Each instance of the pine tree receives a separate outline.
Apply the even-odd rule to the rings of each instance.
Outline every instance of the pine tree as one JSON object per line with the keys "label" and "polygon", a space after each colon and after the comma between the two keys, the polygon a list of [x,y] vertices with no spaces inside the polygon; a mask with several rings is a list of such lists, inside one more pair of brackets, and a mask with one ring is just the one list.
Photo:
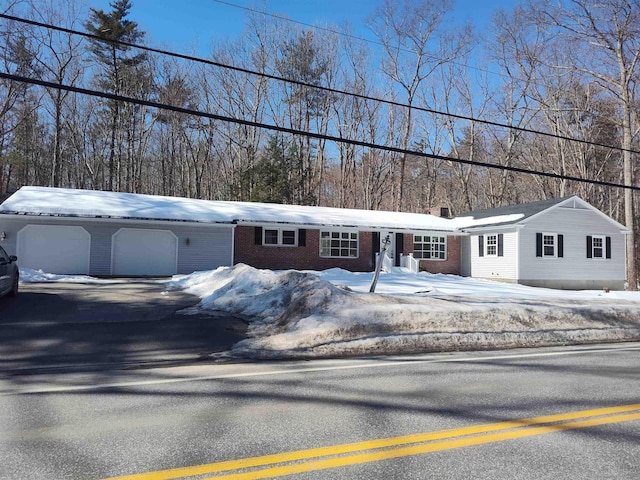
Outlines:
{"label": "pine tree", "polygon": [[[90,51],[104,71],[98,77],[98,85],[110,93],[117,95],[125,94],[130,88],[132,78],[138,76],[138,68],[146,61],[146,53],[131,54],[133,47],[121,43],[135,44],[143,39],[145,33],[140,31],[137,23],[127,19],[131,6],[130,0],[117,0],[109,4],[113,10],[107,13],[102,10],[91,9],[89,21],[84,25],[88,32],[100,38],[92,39]],[[118,135],[122,121],[123,103],[118,101],[108,101],[107,104],[110,115],[110,136],[107,190],[120,189],[117,180],[122,154],[121,143],[118,139]]]}

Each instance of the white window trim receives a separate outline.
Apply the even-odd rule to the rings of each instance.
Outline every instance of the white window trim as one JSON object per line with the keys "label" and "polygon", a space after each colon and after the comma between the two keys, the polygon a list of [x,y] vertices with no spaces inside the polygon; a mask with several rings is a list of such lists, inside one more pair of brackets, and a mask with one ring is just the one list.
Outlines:
{"label": "white window trim", "polygon": [[[415,257],[415,249],[413,254],[416,260],[433,261],[446,261],[448,256],[448,237],[444,235],[431,235],[413,234],[413,244],[419,243],[423,245],[428,244],[424,240],[420,242],[416,242],[415,237],[419,236],[423,239],[425,238],[423,237],[438,238],[444,237],[444,242],[427,242],[431,245],[436,244],[444,244],[444,258],[433,258],[435,257],[427,258],[421,258]],[[421,250],[421,254],[427,251],[425,250]],[[433,254],[433,251],[430,250],[430,253]]]}
{"label": "white window trim", "polygon": [[[592,255],[591,260],[607,260],[606,255],[606,235],[591,235],[592,240],[591,241],[591,253]],[[594,239],[600,239],[602,243],[600,247],[602,255],[596,258],[595,251],[596,249]]]}
{"label": "white window trim", "polygon": [[[262,245],[266,247],[297,247],[299,238],[298,235],[298,229],[282,228],[274,228],[264,227],[262,231]],[[294,243],[292,244],[283,244],[283,231],[293,231],[295,236]],[[277,231],[277,243],[266,243],[266,231]]]}
{"label": "white window trim", "polygon": [[[542,258],[557,258],[558,252],[558,233],[542,232]],[[545,252],[545,245],[544,240],[546,236],[553,237],[553,255],[546,255]]]}
{"label": "white window trim", "polygon": [[[485,257],[498,257],[498,234],[489,234],[485,235],[485,248],[484,246],[485,252]],[[491,246],[495,247],[495,253],[489,253],[489,247]],[[490,245],[489,241],[490,237],[495,239],[495,243],[494,243]]]}
{"label": "white window trim", "polygon": [[[359,252],[360,242],[360,232],[356,230],[344,229],[320,229],[319,232],[319,256],[322,258],[350,259],[356,259],[360,256]],[[356,256],[341,256],[323,255],[322,252],[322,240],[323,242],[322,233],[341,233],[356,234]],[[329,246],[329,250],[331,250],[331,246]]]}

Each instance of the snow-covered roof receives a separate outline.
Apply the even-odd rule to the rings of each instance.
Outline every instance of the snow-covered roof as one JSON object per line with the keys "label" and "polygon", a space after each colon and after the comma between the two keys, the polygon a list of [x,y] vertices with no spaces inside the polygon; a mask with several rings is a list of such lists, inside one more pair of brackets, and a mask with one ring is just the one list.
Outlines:
{"label": "snow-covered roof", "polygon": [[496,208],[474,211],[463,214],[455,219],[461,223],[463,229],[500,227],[518,224],[524,224],[533,218],[555,208],[569,208],[581,210],[590,210],[601,216],[623,232],[627,232],[626,226],[622,225],[593,206],[579,197],[573,195],[560,198],[555,198],[521,204],[504,206]]}
{"label": "snow-covered roof", "polygon": [[526,203],[511,205],[488,209],[468,212],[460,215],[460,218],[470,218],[474,220],[485,220],[498,217],[506,220],[498,222],[491,221],[492,223],[483,222],[483,226],[492,226],[498,224],[511,224],[522,221],[530,217],[538,214],[573,197],[556,198]]}
{"label": "snow-covered roof", "polygon": [[429,232],[465,235],[477,228],[507,226],[523,222],[549,209],[570,205],[593,210],[624,230],[624,227],[577,196],[567,197],[467,213],[452,219],[425,214],[321,207],[244,202],[214,201],[174,197],[102,191],[29,186],[24,186],[0,205],[0,214],[70,217],[172,221],[235,225],[290,225],[295,226],[352,228],[366,231],[389,230],[404,232]]}
{"label": "snow-covered roof", "polygon": [[102,191],[26,186],[20,189],[0,205],[0,214],[35,215],[46,216],[127,219],[228,224],[277,224],[355,228],[366,230],[387,229],[399,231],[428,231],[456,233],[458,225],[454,220],[423,214],[304,206],[241,202],[213,201],[173,197]]}

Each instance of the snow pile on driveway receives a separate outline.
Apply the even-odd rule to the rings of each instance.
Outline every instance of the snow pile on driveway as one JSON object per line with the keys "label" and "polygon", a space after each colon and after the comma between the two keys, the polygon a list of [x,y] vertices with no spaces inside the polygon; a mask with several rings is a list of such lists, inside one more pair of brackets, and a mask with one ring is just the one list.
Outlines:
{"label": "snow pile on driveway", "polygon": [[398,272],[381,274],[375,295],[368,292],[373,273],[353,273],[338,269],[316,272],[258,270],[244,264],[174,278],[168,283],[170,289],[183,289],[201,298],[201,303],[185,312],[232,315],[245,319],[249,324],[249,337],[233,346],[234,355],[253,358],[303,358],[501,348],[640,340],[640,294],[635,292],[561,291],[535,288],[447,275],[417,274]]}
{"label": "snow pile on driveway", "polygon": [[85,275],[75,275],[53,274],[44,272],[41,270],[37,270],[21,267],[19,269],[20,283],[53,283],[57,282],[85,284],[103,284],[116,283],[120,281],[116,279],[101,279]]}

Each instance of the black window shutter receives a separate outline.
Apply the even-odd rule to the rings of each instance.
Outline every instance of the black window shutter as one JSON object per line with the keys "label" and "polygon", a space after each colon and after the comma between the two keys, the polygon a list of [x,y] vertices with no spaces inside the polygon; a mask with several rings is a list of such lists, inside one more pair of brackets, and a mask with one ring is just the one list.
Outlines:
{"label": "black window shutter", "polygon": [[396,233],[396,252],[403,254],[404,252],[404,234],[402,233]]}
{"label": "black window shutter", "polygon": [[606,257],[607,259],[611,259],[611,237],[607,236],[606,239]]}
{"label": "black window shutter", "polygon": [[586,257],[588,258],[592,258],[592,236],[587,236],[586,239]]}
{"label": "black window shutter", "polygon": [[306,229],[299,229],[298,232],[298,246],[299,246],[303,247],[306,246]]}
{"label": "black window shutter", "polygon": [[254,241],[255,245],[262,245],[263,232],[263,228],[261,227],[255,227],[254,232]]}
{"label": "black window shutter", "polygon": [[478,239],[479,257],[483,257],[484,255],[484,236],[479,234]]}
{"label": "black window shutter", "polygon": [[380,252],[380,247],[381,241],[379,232],[373,232],[372,239],[372,243],[373,243],[372,247],[372,251],[374,255]]}
{"label": "black window shutter", "polygon": [[372,239],[372,263],[375,267],[376,263],[376,257],[377,255],[380,251],[380,233],[378,232],[373,232]]}
{"label": "black window shutter", "polygon": [[395,240],[395,266],[400,266],[400,262],[401,256],[404,252],[404,234],[402,233],[396,233]]}
{"label": "black window shutter", "polygon": [[497,243],[498,241],[497,250],[497,255],[500,257],[504,256],[504,245],[503,234],[498,234]]}
{"label": "black window shutter", "polygon": [[561,258],[563,257],[563,236],[562,234],[558,234],[557,238],[558,244],[558,257]]}
{"label": "black window shutter", "polygon": [[543,238],[542,233],[536,233],[536,257],[542,257],[543,255]]}

